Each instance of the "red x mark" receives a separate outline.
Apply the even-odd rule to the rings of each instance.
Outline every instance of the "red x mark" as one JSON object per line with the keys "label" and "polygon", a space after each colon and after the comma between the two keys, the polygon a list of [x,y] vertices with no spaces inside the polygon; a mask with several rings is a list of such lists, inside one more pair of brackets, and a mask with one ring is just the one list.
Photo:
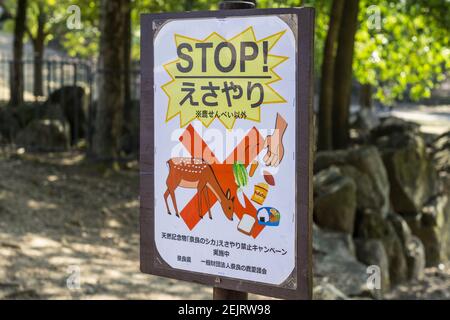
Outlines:
{"label": "red x mark", "polygon": [[[257,221],[257,210],[249,200],[244,193],[245,207],[240,204],[237,197],[237,186],[234,179],[232,164],[236,161],[243,163],[246,167],[257,157],[263,145],[264,139],[254,126],[246,135],[221,165],[218,160],[199,134],[195,130],[192,125],[189,125],[179,139],[192,156],[196,158],[203,158],[206,162],[210,163],[218,179],[220,185],[223,190],[230,189],[232,197],[235,196],[234,207],[234,211],[237,217],[241,219],[244,213],[253,216]],[[201,219],[198,214],[198,194],[196,194],[181,211],[180,215],[183,219],[191,231]],[[210,207],[202,205],[201,212],[202,216],[205,215],[209,208],[215,205],[217,199],[213,193],[209,191],[209,201]],[[251,234],[253,238],[257,237],[264,227],[264,226],[255,223]]]}

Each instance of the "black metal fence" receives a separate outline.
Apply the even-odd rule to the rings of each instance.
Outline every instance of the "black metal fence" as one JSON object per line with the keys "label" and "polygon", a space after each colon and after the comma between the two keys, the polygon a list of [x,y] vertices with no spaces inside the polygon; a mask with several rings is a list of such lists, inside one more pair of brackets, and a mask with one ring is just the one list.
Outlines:
{"label": "black metal fence", "polygon": [[[107,72],[100,70],[92,63],[81,60],[67,60],[59,59],[43,60],[41,68],[40,84],[36,83],[34,60],[22,60],[24,91],[24,104],[14,110],[15,114],[11,115],[5,106],[10,102],[13,60],[7,59],[0,59],[0,144],[10,143],[28,145],[28,149],[47,150],[55,151],[82,147],[89,153],[95,126],[95,112],[99,81]],[[139,64],[133,64],[128,73],[129,83],[129,93],[124,104],[125,116],[127,121],[137,122],[140,81]],[[135,124],[124,129],[124,140],[128,141],[125,147],[127,153],[137,152],[137,132],[130,133],[135,130]],[[54,136],[55,131],[62,131],[69,139]],[[29,127],[34,130],[36,134],[26,132]]]}
{"label": "black metal fence", "polygon": [[[92,67],[90,63],[78,60],[46,60],[42,61],[42,95],[35,95],[34,64],[34,60],[24,60],[21,62],[23,71],[24,89],[24,100],[27,102],[42,101],[49,97],[52,92],[64,86],[80,86],[89,88],[92,82]],[[0,59],[0,101],[9,101],[10,97],[10,89],[13,61],[9,59]]]}

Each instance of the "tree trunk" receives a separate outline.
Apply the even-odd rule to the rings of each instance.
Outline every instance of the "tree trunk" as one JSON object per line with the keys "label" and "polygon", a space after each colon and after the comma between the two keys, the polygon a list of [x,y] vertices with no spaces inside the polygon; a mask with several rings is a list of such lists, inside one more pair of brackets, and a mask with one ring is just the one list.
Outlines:
{"label": "tree trunk", "polygon": [[124,11],[125,17],[124,16],[125,21],[124,36],[125,39],[123,52],[124,56],[123,56],[125,67],[124,66],[125,71],[123,75],[124,97],[125,104],[124,115],[124,120],[127,124],[131,119],[131,76],[132,78],[131,71],[131,5]]}
{"label": "tree trunk", "polygon": [[248,293],[246,292],[237,291],[214,287],[213,290],[213,300],[248,300]]}
{"label": "tree trunk", "polygon": [[332,118],[333,96],[333,82],[334,76],[336,43],[339,31],[344,4],[344,0],[334,0],[332,4],[329,25],[324,50],[321,74],[318,121],[318,126],[319,130],[318,135],[318,150],[331,150],[333,145],[332,136]]}
{"label": "tree trunk", "polygon": [[43,64],[45,44],[45,31],[44,29],[46,20],[46,16],[43,12],[39,12],[38,21],[37,32],[36,36],[33,40],[33,51],[34,55],[33,66],[33,93],[35,97],[43,96]]}
{"label": "tree trunk", "polygon": [[93,140],[93,154],[96,159],[108,162],[113,162],[119,156],[121,147],[121,139],[123,122],[124,100],[125,91],[123,78],[126,67],[124,48],[127,40],[125,34],[126,22],[125,15],[130,4],[129,0],[101,0],[100,27],[101,37],[100,41],[99,64],[100,71],[99,82],[99,94],[96,113],[95,128]]}
{"label": "tree trunk", "polygon": [[124,92],[125,105],[128,109],[130,105],[131,95],[130,80],[131,74],[130,76],[131,68],[131,32],[132,28],[131,23],[131,5],[129,5],[124,12],[125,25],[124,32],[124,61],[125,65],[124,70],[125,68],[124,77]]}
{"label": "tree trunk", "polygon": [[372,86],[369,84],[363,84],[361,85],[360,94],[360,107],[362,108],[371,109],[372,107]]}
{"label": "tree trunk", "polygon": [[17,9],[16,13],[14,30],[13,49],[13,59],[11,71],[11,80],[10,84],[11,88],[10,103],[13,106],[17,106],[23,103],[23,95],[24,89],[22,56],[23,54],[23,40],[25,32],[26,14],[27,4],[27,0],[18,0],[17,5]]}
{"label": "tree trunk", "polygon": [[33,66],[33,74],[34,76],[33,81],[34,85],[33,89],[33,93],[35,97],[42,96],[44,95],[43,90],[43,65],[44,47],[44,43],[42,40],[42,43],[37,44],[33,46],[34,57]]}
{"label": "tree trunk", "polygon": [[352,80],[352,67],[355,37],[357,26],[357,21],[359,6],[359,0],[346,0],[344,6],[342,20],[339,32],[337,53],[336,56],[334,77],[333,94],[333,101],[334,105],[333,110],[333,147],[338,149],[347,147],[349,140],[349,115]]}
{"label": "tree trunk", "polygon": [[[132,108],[133,108],[131,92],[131,82],[134,76],[132,72],[131,61],[131,34],[132,30],[131,19],[131,4],[126,11],[124,19],[125,19],[124,38],[126,39],[124,43],[124,55],[125,71],[123,75],[124,87],[124,102],[123,123],[124,123],[122,135],[130,137],[132,136],[131,128],[134,127],[131,124],[133,120],[132,117]],[[131,146],[130,140],[127,140],[126,145],[121,145],[125,152],[130,150]]]}

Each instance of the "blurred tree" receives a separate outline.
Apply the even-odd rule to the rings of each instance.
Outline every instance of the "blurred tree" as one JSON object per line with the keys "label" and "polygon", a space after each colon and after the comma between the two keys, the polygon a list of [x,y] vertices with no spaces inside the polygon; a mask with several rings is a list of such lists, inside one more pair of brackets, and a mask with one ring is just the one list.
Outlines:
{"label": "blurred tree", "polygon": [[444,79],[450,64],[449,36],[448,27],[450,23],[450,7],[446,1],[436,0],[426,1],[422,0],[393,2],[389,1],[377,1],[375,6],[373,1],[363,0],[359,17],[361,24],[356,36],[354,70],[355,77],[363,86],[362,99],[366,104],[370,104],[370,96],[374,87],[375,98],[385,104],[391,104],[397,99],[404,99],[405,95],[413,100],[429,97],[434,86]]}
{"label": "blurred tree", "polygon": [[43,70],[42,66],[44,57],[45,44],[48,37],[51,33],[50,26],[49,14],[56,9],[55,5],[56,1],[48,0],[36,0],[30,2],[29,7],[28,22],[27,20],[26,31],[31,41],[33,48],[33,57],[34,61],[33,76],[34,76],[33,83],[33,92],[34,96],[43,96]]}
{"label": "blurred tree", "polygon": [[105,162],[109,162],[113,161],[119,157],[121,148],[121,135],[123,127],[124,101],[125,88],[124,87],[124,74],[128,65],[125,52],[126,44],[130,35],[126,32],[127,28],[127,16],[130,11],[130,0],[101,0],[100,21],[100,27],[101,35],[100,42],[99,61],[98,61],[100,73],[99,86],[99,96],[96,111],[95,129],[93,141],[93,149],[94,157]]}
{"label": "blurred tree", "polygon": [[67,32],[67,28],[61,26],[57,33],[59,35],[62,46],[67,52],[69,56],[87,59],[94,59],[98,55],[100,39],[100,31],[99,27],[100,19],[100,0],[77,0],[76,3],[81,10],[81,23],[82,25],[80,29],[73,29]]}
{"label": "blurred tree", "polygon": [[210,10],[215,10],[218,6],[219,0],[147,0],[135,0],[132,13],[132,26],[133,30],[132,49],[132,57],[137,60],[139,59],[140,31],[140,14],[145,13],[175,12],[187,11]]}
{"label": "blurred tree", "polygon": [[[124,10],[124,24],[125,22],[124,34],[123,36],[125,40],[124,43],[124,75],[123,79],[124,83],[123,82],[124,88],[124,96],[125,106],[129,105],[131,98],[130,76],[131,66],[132,61],[131,58],[132,34],[132,28],[131,13],[133,4],[134,3],[130,1],[128,5]],[[125,108],[124,113],[124,119],[125,121],[129,120],[129,116],[128,108]]]}
{"label": "blurred tree", "polygon": [[7,20],[13,18],[12,14],[10,13],[5,3],[5,0],[0,0],[0,27],[2,23]]}
{"label": "blurred tree", "polygon": [[367,84],[361,84],[360,86],[360,90],[359,103],[361,108],[367,109],[371,109],[372,107],[372,94],[373,96],[372,89],[372,85],[369,83],[365,83]]}
{"label": "blurred tree", "polygon": [[[352,30],[356,25],[354,19],[349,19],[350,13],[345,9],[343,21],[350,33],[342,31],[336,18],[333,2],[326,0],[258,0],[258,8],[271,8],[307,5],[316,7],[315,75],[320,77],[319,122],[319,149],[329,149],[331,137],[336,137],[337,143],[331,147],[345,146],[348,135],[348,123],[351,82],[352,78],[360,83],[360,97],[361,105],[370,106],[374,99],[386,104],[405,97],[417,99],[429,96],[432,88],[444,78],[450,65],[449,35],[448,30],[450,23],[450,7],[446,1],[438,0],[407,0],[395,2],[387,0],[360,0],[358,18],[359,26],[353,41]],[[58,8],[54,7],[56,0],[36,0],[29,4],[29,16],[27,20],[27,32],[33,41],[33,46],[37,57],[42,56],[45,43],[52,39],[61,43],[69,55],[85,58],[98,57],[100,40],[100,0],[78,0],[77,5],[81,8],[82,28],[68,31],[63,21],[67,18],[68,0],[58,0]],[[130,12],[124,16],[131,18],[125,24],[124,34],[132,34],[131,38],[124,35],[124,48],[119,51],[123,53],[124,70],[129,70],[129,56],[134,60],[139,60],[139,15],[144,12],[151,13],[217,9],[219,0],[130,0]],[[129,100],[128,77],[123,75],[123,83],[125,100]],[[5,2],[14,16],[17,0],[0,0]],[[47,16],[45,27],[42,27],[43,15]],[[35,93],[40,93],[39,85],[35,85]],[[42,31],[46,36],[42,47]],[[355,0],[341,2],[354,3]],[[21,87],[14,86],[15,91]],[[331,96],[330,89],[334,92]]]}
{"label": "blurred tree", "polygon": [[[84,27],[80,20],[80,25],[72,25],[71,20],[71,16],[79,13],[69,10],[73,8],[72,1],[68,0],[33,0],[29,5],[29,13],[27,21],[26,30],[28,36],[33,46],[33,51],[34,71],[33,92],[35,96],[43,96],[43,64],[45,49],[48,42],[54,40],[58,41],[66,34],[71,34],[74,36],[81,36],[82,32],[76,32]],[[75,7],[80,8],[80,15],[83,13],[85,8],[90,8],[90,2],[84,0],[80,0]],[[86,7],[77,7],[82,4],[86,4]]]}
{"label": "blurred tree", "polygon": [[[66,23],[67,17],[71,14],[67,10],[70,5],[71,1],[67,0],[35,0],[27,2],[27,11],[24,28],[26,34],[31,42],[33,49],[33,60],[34,64],[33,71],[33,92],[35,96],[43,96],[43,70],[42,66],[45,52],[45,48],[48,42],[54,39],[58,39],[62,34],[67,33],[68,28]],[[5,0],[5,8],[11,8],[16,0]],[[11,24],[8,24],[5,29],[11,29]]]}
{"label": "blurred tree", "polygon": [[318,150],[328,150],[332,149],[333,142],[332,139],[332,122],[333,90],[333,86],[335,63],[336,44],[344,6],[344,0],[334,0],[332,4],[328,29],[324,48],[320,87],[320,91],[318,117],[318,124],[319,128],[318,137]]}
{"label": "blurred tree", "polygon": [[347,146],[349,134],[349,114],[351,93],[352,81],[352,66],[355,40],[355,36],[357,29],[358,20],[359,0],[346,0],[344,6],[342,20],[340,26],[339,32],[334,74],[333,93],[333,103],[334,101],[333,113],[334,123],[332,132],[333,138],[333,146],[336,148],[343,148]]}
{"label": "blurred tree", "polygon": [[257,8],[274,8],[293,7],[297,7],[301,6],[303,0],[257,0]]}
{"label": "blurred tree", "polygon": [[3,10],[2,16],[4,19],[13,18],[14,22],[13,51],[13,59],[10,72],[11,72],[10,91],[10,106],[17,106],[23,103],[24,86],[22,56],[23,58],[23,42],[25,34],[27,14],[27,0],[18,0],[16,7],[14,2],[8,2],[1,0],[0,5]]}
{"label": "blurred tree", "polygon": [[[343,37],[347,39],[342,49],[347,48],[346,53],[336,57],[339,61],[334,62],[330,60],[327,46],[332,28],[328,28],[326,33],[322,33],[324,17],[328,16],[329,9],[323,11],[323,7],[318,7],[319,1],[311,1],[317,10],[316,49],[316,67],[321,59],[321,51],[323,56],[319,110],[319,149],[328,149],[330,134],[330,118],[325,118],[329,111],[325,106],[327,91],[323,92],[328,75],[329,64],[335,64],[332,105],[333,113],[331,126],[333,126],[332,135],[335,140],[333,148],[345,147],[348,139],[348,123],[350,103],[351,73],[353,69],[353,78],[360,83],[360,105],[371,107],[373,98],[385,104],[391,104],[397,99],[404,99],[406,94],[408,98],[415,100],[428,97],[433,87],[445,78],[450,66],[450,58],[448,24],[450,26],[450,7],[439,0],[426,1],[422,0],[393,2],[385,0],[376,1],[368,0],[361,0],[358,16],[359,26],[353,41],[351,39],[351,33],[343,32]],[[343,17],[343,23],[348,25],[356,21]],[[350,49],[354,42],[354,59],[350,59]],[[321,43],[325,43],[325,48],[321,49]],[[323,34],[327,34],[325,42]],[[344,9],[348,16],[349,10]]]}

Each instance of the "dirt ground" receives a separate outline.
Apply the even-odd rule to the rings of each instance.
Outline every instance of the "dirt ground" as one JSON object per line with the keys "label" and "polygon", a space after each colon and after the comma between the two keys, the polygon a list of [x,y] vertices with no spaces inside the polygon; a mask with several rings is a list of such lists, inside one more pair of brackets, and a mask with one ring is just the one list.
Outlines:
{"label": "dirt ground", "polygon": [[[0,157],[0,298],[85,299],[211,299],[212,292],[209,288],[142,274],[139,272],[138,197],[138,170],[99,174],[95,168],[83,164],[82,156],[76,154],[29,156],[31,155]],[[70,271],[79,268],[81,288],[68,290],[67,283]]]}
{"label": "dirt ground", "polygon": [[386,295],[384,299],[396,299],[419,300],[450,300],[450,264],[445,265],[443,264],[438,267],[426,269],[424,279],[419,281],[397,286],[394,290]]}
{"label": "dirt ground", "polygon": [[[0,299],[177,299],[212,299],[212,290],[207,287],[143,274],[139,272],[138,195],[138,172],[136,168],[117,172],[102,173],[94,166],[85,164],[82,155],[75,153],[35,155],[1,152],[0,157]],[[450,268],[440,270],[429,270],[424,281],[399,288],[389,298],[450,298]],[[67,282],[79,267],[80,289],[68,289]],[[263,298],[251,294],[250,298]]]}

